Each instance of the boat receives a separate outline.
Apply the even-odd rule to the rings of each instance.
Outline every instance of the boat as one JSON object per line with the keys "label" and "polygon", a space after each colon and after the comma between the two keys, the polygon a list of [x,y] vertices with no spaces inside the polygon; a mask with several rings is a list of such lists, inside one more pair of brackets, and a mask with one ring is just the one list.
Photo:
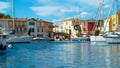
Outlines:
{"label": "boat", "polygon": [[[97,20],[96,20],[95,25],[94,25],[93,30],[95,29],[95,30],[99,30],[101,34],[98,35],[94,35],[94,34],[92,36],[90,36],[90,40],[91,42],[106,42],[105,38],[103,36],[102,34],[103,32],[100,29],[101,29],[101,26],[100,26],[100,29],[97,27],[98,26],[98,22],[100,22],[100,25],[102,22],[101,22],[100,17],[103,16],[101,14],[103,11],[104,0],[102,1],[102,3],[100,4],[100,7],[98,8],[99,9],[96,17]],[[94,33],[94,32],[93,33]]]}
{"label": "boat", "polygon": [[[107,43],[112,44],[120,44],[120,32],[116,32],[118,31],[117,27],[118,29],[118,23],[117,18],[118,20],[117,15],[118,8],[117,4],[118,6],[118,1],[117,0],[113,0],[113,2],[116,1],[116,5],[115,3],[116,7],[115,18],[115,25],[114,26],[115,28],[113,32],[106,35],[103,37],[105,38]],[[111,6],[111,8],[112,8],[112,7]]]}
{"label": "boat", "polygon": [[32,37],[30,36],[19,36],[21,37],[16,36],[15,37],[11,37],[7,39],[6,38],[6,43],[30,43],[32,41]]}
{"label": "boat", "polygon": [[34,36],[33,41],[45,41],[46,39],[42,37],[35,37]]}
{"label": "boat", "polygon": [[[14,24],[15,26],[14,21],[14,0],[12,0],[12,9],[13,21],[13,30],[9,32],[10,36],[9,34],[9,38],[7,40],[6,38],[6,43],[30,43],[32,41],[32,37],[27,35],[25,36],[19,36],[15,35],[15,28]],[[10,37],[12,34],[14,36]]]}
{"label": "boat", "polygon": [[81,42],[88,41],[91,39],[87,37],[78,37],[76,38],[71,38],[71,41],[77,41]]}
{"label": "boat", "polygon": [[102,36],[90,36],[90,41],[93,42],[106,42],[105,38]]}

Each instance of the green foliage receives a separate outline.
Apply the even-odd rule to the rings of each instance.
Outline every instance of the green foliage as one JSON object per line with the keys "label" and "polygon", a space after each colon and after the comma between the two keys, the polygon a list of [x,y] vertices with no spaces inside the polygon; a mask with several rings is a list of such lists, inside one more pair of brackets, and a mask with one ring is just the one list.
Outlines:
{"label": "green foliage", "polygon": [[79,26],[78,31],[76,35],[77,37],[81,37],[82,36],[81,33],[81,26],[80,28]]}
{"label": "green foliage", "polygon": [[4,13],[0,13],[0,18],[11,18],[11,16],[9,14],[5,15]]}
{"label": "green foliage", "polygon": [[76,35],[77,37],[81,37],[81,33],[78,32]]}
{"label": "green foliage", "polygon": [[100,32],[100,30],[95,30],[95,36],[98,36]]}

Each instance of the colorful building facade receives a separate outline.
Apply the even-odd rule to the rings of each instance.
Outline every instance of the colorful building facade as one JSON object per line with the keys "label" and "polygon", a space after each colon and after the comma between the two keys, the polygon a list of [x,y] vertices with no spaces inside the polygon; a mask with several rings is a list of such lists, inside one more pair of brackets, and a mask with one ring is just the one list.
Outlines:
{"label": "colorful building facade", "polygon": [[[114,30],[120,31],[120,11],[117,11],[117,15],[114,15],[110,16],[110,17],[109,20],[110,18],[109,23],[109,31],[111,32],[115,31]],[[117,24],[117,28],[115,29],[115,25]],[[116,19],[116,17],[117,17],[117,18]],[[117,21],[116,22],[116,20],[117,20]]]}
{"label": "colorful building facade", "polygon": [[75,25],[79,25],[80,27],[80,20],[76,18],[73,18],[69,19],[61,21],[60,22],[58,29],[59,33],[60,32],[66,33],[71,35],[69,36],[72,38],[78,37],[76,35],[77,32],[74,27]]}
{"label": "colorful building facade", "polygon": [[84,37],[86,37],[92,35],[95,29],[95,20],[86,20],[81,22],[82,35]]}
{"label": "colorful building facade", "polygon": [[48,38],[52,38],[53,27],[53,23],[51,22],[44,21],[40,19],[36,19],[33,18],[29,19],[14,19],[14,22],[13,19],[0,19],[0,22],[2,29],[3,27],[3,31],[8,31],[9,32],[14,29],[15,29],[15,35],[21,36],[22,35],[27,35],[30,31],[30,35],[33,36],[38,36],[43,37],[47,39]]}

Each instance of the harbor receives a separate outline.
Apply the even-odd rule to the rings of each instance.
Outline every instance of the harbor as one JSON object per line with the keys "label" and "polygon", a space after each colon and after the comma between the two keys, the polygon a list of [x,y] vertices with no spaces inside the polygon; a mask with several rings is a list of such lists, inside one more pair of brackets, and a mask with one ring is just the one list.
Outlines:
{"label": "harbor", "polygon": [[[102,0],[97,1],[95,0],[91,0],[89,3],[88,0],[70,0],[72,1],[66,0],[67,1],[62,0],[58,1],[58,0],[53,1],[47,0],[36,0],[32,1],[26,0],[1,0],[0,3],[0,68],[120,68],[120,14],[120,0],[112,0],[110,1],[106,0]],[[50,3],[48,4],[45,3]]]}

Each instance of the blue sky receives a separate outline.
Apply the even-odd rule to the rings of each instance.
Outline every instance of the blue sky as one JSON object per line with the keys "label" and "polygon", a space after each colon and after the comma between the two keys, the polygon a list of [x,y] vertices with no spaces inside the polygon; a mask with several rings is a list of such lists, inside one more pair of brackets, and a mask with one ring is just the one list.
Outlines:
{"label": "blue sky", "polygon": [[[99,5],[102,1],[102,0],[14,0],[14,4],[15,10],[14,9],[15,15],[15,17],[20,18],[37,18],[42,19],[48,21],[54,22],[56,23],[58,21],[70,18],[75,18],[84,19],[95,18],[96,14],[97,14],[97,10]],[[12,15],[12,0],[0,0],[0,12],[3,13]],[[105,1],[104,4],[104,17],[106,17],[111,3],[113,1],[111,0],[104,0]],[[119,2],[120,4],[120,0],[118,0]],[[112,13],[114,13],[113,11]]]}

